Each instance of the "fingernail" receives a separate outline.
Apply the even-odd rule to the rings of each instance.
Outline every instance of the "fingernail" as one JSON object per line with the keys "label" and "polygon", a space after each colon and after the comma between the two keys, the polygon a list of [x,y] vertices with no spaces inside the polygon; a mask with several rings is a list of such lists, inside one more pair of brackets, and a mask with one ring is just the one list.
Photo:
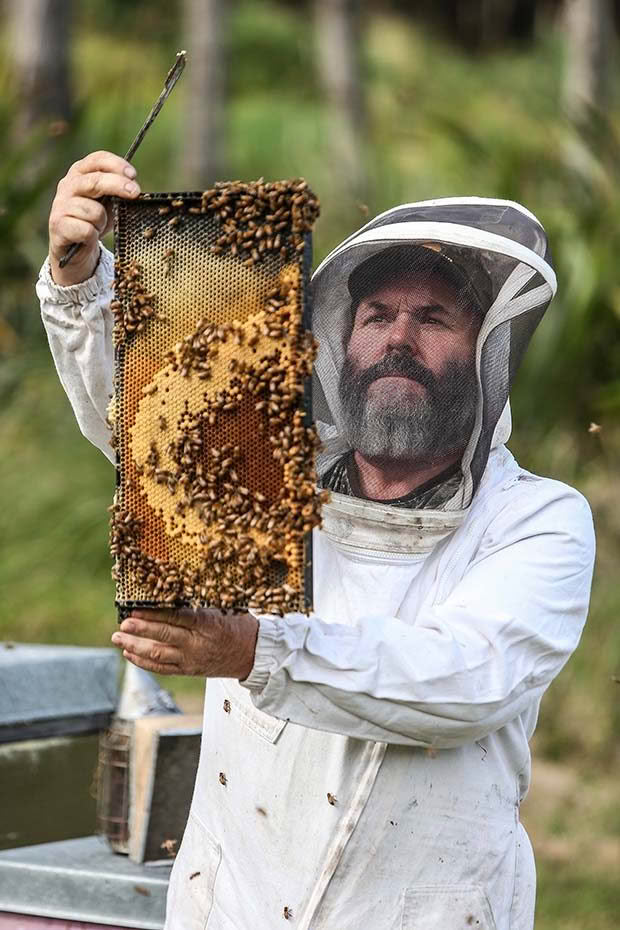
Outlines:
{"label": "fingernail", "polygon": [[138,193],[140,192],[140,188],[138,184],[134,182],[127,182],[124,186],[125,191],[132,194]]}
{"label": "fingernail", "polygon": [[124,632],[131,633],[135,631],[135,626],[130,620],[126,620],[122,622],[120,629]]}
{"label": "fingernail", "polygon": [[129,165],[124,168],[124,173],[128,178],[133,179],[137,176],[137,172],[133,165]]}
{"label": "fingernail", "polygon": [[121,643],[122,641],[122,637],[120,633],[116,632],[112,635],[111,640],[112,642],[117,645]]}

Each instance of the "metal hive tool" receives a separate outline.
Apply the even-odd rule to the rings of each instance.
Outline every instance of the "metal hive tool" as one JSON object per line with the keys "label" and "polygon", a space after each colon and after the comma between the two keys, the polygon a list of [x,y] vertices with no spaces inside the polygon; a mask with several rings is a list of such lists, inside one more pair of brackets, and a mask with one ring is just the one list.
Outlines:
{"label": "metal hive tool", "polygon": [[318,442],[312,425],[310,378],[315,349],[311,334],[308,278],[311,261],[311,231],[319,205],[303,180],[266,183],[223,182],[205,193],[145,194],[136,200],[115,202],[116,270],[114,309],[115,393],[110,409],[117,460],[117,488],[111,516],[111,551],[115,560],[116,600],[121,615],[138,606],[254,608],[279,613],[312,608],[311,531],[320,521],[321,494],[315,488],[314,458]]}

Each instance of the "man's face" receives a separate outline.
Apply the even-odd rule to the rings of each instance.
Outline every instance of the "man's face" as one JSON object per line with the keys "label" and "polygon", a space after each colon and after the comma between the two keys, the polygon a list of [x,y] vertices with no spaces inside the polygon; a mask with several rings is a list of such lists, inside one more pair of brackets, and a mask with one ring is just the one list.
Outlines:
{"label": "man's face", "polygon": [[480,320],[470,303],[450,284],[428,270],[422,275],[405,275],[383,285],[362,300],[357,309],[341,375],[340,390],[349,440],[353,447],[369,457],[419,460],[426,463],[463,451],[473,428],[476,394],[474,355]]}

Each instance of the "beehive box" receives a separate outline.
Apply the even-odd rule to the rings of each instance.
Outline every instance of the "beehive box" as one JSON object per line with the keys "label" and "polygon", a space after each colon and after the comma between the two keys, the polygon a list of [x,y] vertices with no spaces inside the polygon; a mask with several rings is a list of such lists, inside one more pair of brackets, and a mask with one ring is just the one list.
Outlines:
{"label": "beehive box", "polygon": [[248,607],[279,613],[312,608],[311,529],[319,523],[321,497],[315,486],[314,458],[318,442],[312,422],[310,378],[314,353],[308,284],[312,227],[319,205],[303,180],[268,183],[223,183],[204,193],[142,195],[138,200],[115,203],[116,269],[114,309],[115,392],[110,411],[117,456],[117,486],[111,521],[111,551],[115,561],[117,605],[122,614],[137,606]]}

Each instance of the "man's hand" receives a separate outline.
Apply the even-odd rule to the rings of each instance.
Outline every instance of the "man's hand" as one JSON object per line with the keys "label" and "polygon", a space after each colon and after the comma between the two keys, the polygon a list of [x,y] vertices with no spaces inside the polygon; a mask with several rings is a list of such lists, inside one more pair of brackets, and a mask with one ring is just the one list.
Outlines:
{"label": "man's hand", "polygon": [[[88,155],[71,166],[67,174],[58,184],[56,196],[52,204],[49,221],[49,252],[52,276],[55,283],[64,286],[80,283],[92,275],[96,267],[99,255],[99,240],[111,227],[112,217],[98,199],[105,196],[115,196],[133,199],[140,193],[140,188],[135,180],[136,170],[128,161],[110,152],[100,151]],[[82,247],[63,270],[58,263],[73,242],[81,243]]]}
{"label": "man's hand", "polygon": [[212,609],[136,610],[120,626],[120,632],[113,633],[112,642],[123,649],[123,655],[136,666],[158,674],[227,677],[245,679],[252,670],[259,625],[257,620],[248,614],[225,614]]}

